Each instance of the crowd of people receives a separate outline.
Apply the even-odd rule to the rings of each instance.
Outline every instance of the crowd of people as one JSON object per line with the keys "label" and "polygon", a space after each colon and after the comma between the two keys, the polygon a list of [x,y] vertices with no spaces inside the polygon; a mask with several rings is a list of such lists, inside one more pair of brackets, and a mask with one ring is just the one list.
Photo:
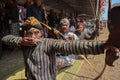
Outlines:
{"label": "crowd of people", "polygon": [[[93,40],[96,36],[97,32],[97,28],[96,30],[94,20],[90,19],[80,19],[78,15],[77,17],[77,14],[73,13],[68,14],[67,12],[66,14],[64,10],[55,11],[54,9],[48,9],[50,10],[45,9],[45,8],[42,3],[42,0],[36,0],[30,1],[32,0],[25,0],[27,1],[23,4],[19,4],[16,0],[12,0],[4,1],[6,0],[1,0],[0,7],[0,12],[1,10],[0,17],[0,38],[1,38],[6,35],[11,34],[16,36],[20,36],[21,35],[20,28],[23,23],[24,25],[24,21],[29,17],[34,16],[37,20],[46,24],[53,28],[54,28],[60,31],[60,33],[62,33],[66,39],[79,40]],[[45,28],[43,30],[43,37],[47,38],[62,39],[62,37],[57,35],[50,31]],[[5,49],[6,51],[6,47],[7,45],[0,43],[1,47],[1,51]],[[13,51],[13,48],[8,47],[8,51],[9,50]],[[1,56],[3,55],[1,54],[0,54]]]}
{"label": "crowd of people", "polygon": [[[4,1],[6,0],[1,0],[0,7],[0,33],[0,37],[3,41],[4,42],[2,51],[3,49],[4,51],[4,46],[10,45],[21,46],[23,53],[25,65],[26,76],[28,80],[55,80],[56,73],[55,70],[56,65],[55,55],[59,58],[62,56],[66,56],[66,61],[71,62],[71,60],[67,57],[69,53],[72,57],[73,59],[74,55],[72,54],[96,54],[103,53],[103,49],[104,41],[98,42],[87,42],[91,44],[88,44],[82,41],[83,40],[93,40],[96,36],[98,30],[95,25],[94,21],[91,19],[81,19],[76,15],[73,13],[70,14],[66,13],[62,10],[60,10],[58,14],[54,9],[50,9],[48,12],[42,4],[42,0],[33,0],[33,4],[30,0],[26,0],[26,3],[21,5],[16,2],[16,0],[10,0]],[[37,19],[38,21],[49,25],[51,28],[56,29],[63,35],[62,37],[50,31],[44,27],[40,27],[43,25],[41,23],[41,26],[37,24],[33,25],[27,24],[26,26],[25,22],[29,17],[33,17]],[[91,46],[92,47],[98,50],[94,50],[96,51],[91,50]],[[20,32],[20,31],[21,26],[23,30],[23,32]],[[84,50],[79,50],[81,47],[82,49],[84,45]],[[60,59],[56,62],[59,63]],[[94,47],[99,47],[99,49],[98,49]],[[64,42],[63,38],[64,39],[66,40]],[[59,64],[56,66],[60,66]],[[82,40],[78,41],[76,40]],[[82,53],[77,53],[80,52]]]}
{"label": "crowd of people", "polygon": [[[78,34],[79,39],[90,39],[94,38],[92,34],[94,34],[95,26],[94,21],[91,19],[81,19],[76,15],[78,14],[72,13],[69,14],[67,13],[63,10],[56,11],[53,9],[45,9],[45,8],[42,3],[42,0],[25,0],[27,1],[23,4],[18,3],[16,0],[1,0],[0,7],[0,36],[1,38],[6,35],[11,34],[18,36],[19,36],[19,28],[21,24],[25,21],[27,17],[34,16],[36,18],[41,22],[48,24],[49,26],[57,29],[60,30],[61,26],[60,28],[60,23],[61,19],[65,18],[68,19],[69,23],[69,31],[72,32],[74,32],[77,36]],[[55,38],[56,38],[56,37],[52,35],[48,35],[52,33],[48,31],[46,34],[46,29],[44,29],[44,37]],[[82,30],[81,31],[79,26],[83,26],[83,30],[81,27]],[[82,31],[82,35],[81,33]]]}
{"label": "crowd of people", "polygon": [[74,38],[69,37],[68,36],[66,40],[55,39],[47,38],[42,37],[43,31],[43,27],[39,24],[34,22],[34,24],[32,24],[32,20],[33,22],[35,18],[34,17],[30,17],[25,21],[28,23],[23,26],[22,27],[23,35],[19,37],[20,36],[10,35],[12,34],[3,37],[2,40],[4,43],[5,44],[13,46],[18,46],[19,49],[20,47],[23,53],[25,65],[25,74],[27,79],[30,80],[56,80],[56,65],[57,67],[56,60],[56,55],[60,53],[60,54],[64,54],[66,56],[72,54],[77,55],[84,54],[82,55],[89,54],[97,55],[101,53],[102,55],[104,52],[104,45],[105,41],[88,41],[75,40],[71,40]]}

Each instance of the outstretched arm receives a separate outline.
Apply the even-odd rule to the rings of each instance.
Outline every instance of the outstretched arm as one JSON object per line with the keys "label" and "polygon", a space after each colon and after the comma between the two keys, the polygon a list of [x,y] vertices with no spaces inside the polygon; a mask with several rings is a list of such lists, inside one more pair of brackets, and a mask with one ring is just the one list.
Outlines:
{"label": "outstretched arm", "polygon": [[19,46],[19,43],[22,38],[21,37],[17,37],[12,35],[6,35],[8,36],[4,36],[2,39],[3,43],[7,45],[14,46]]}
{"label": "outstretched arm", "polygon": [[19,37],[11,35],[6,35],[8,36],[4,36],[2,39],[3,43],[8,44],[6,45],[17,46],[35,46],[36,44],[35,39],[27,37]]}
{"label": "outstretched arm", "polygon": [[65,41],[61,40],[63,41],[54,41],[53,46],[54,44],[54,49],[55,47],[56,51],[63,53],[67,53],[67,54],[71,53],[76,54],[92,54],[96,55],[97,54],[104,53],[104,49],[103,44],[104,46],[105,41],[94,41],[90,40],[92,41],[86,41],[88,40],[84,41],[77,40],[71,41]]}

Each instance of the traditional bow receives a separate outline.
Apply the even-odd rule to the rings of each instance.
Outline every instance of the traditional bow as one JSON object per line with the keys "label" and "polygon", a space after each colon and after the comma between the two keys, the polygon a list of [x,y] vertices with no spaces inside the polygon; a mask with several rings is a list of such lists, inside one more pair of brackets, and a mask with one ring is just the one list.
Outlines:
{"label": "traditional bow", "polygon": [[115,61],[119,58],[120,52],[120,50],[117,48],[112,46],[108,46],[104,48],[106,48],[106,55],[105,60],[105,64],[102,71],[101,72],[94,80],[98,80],[102,75],[107,67],[108,66],[112,66],[113,67],[114,66],[113,63]]}

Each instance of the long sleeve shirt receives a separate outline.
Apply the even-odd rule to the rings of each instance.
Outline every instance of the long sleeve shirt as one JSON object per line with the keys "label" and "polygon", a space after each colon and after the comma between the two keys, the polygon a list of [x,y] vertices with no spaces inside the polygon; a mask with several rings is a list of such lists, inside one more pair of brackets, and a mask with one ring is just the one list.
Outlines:
{"label": "long sleeve shirt", "polygon": [[[105,42],[103,41],[84,41],[76,40],[70,41],[60,40],[52,39],[42,38],[38,40],[37,41],[37,45],[32,47],[26,46],[27,47],[23,46],[22,45],[23,54],[27,68],[27,76],[28,80],[56,80],[56,72],[55,68],[56,70],[55,54],[59,52],[61,53],[70,54],[70,53],[77,54],[90,54],[97,55],[104,52],[103,46]],[[6,36],[2,38],[3,42],[9,45],[14,45],[19,46],[19,39],[20,41],[21,37],[16,37],[11,35],[7,35],[9,36]]]}

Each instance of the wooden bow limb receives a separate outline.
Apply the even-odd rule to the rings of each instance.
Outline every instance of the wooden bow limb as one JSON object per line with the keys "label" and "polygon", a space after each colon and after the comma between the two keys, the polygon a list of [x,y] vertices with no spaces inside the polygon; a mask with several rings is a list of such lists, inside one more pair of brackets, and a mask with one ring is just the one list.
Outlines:
{"label": "wooden bow limb", "polygon": [[86,59],[86,57],[82,55],[78,55],[80,56],[86,61],[95,72],[96,72],[100,74],[98,76],[93,79],[94,80],[98,80],[103,74],[107,66],[106,63],[104,66],[101,72],[100,73],[97,71],[94,66],[90,63],[88,59]]}
{"label": "wooden bow limb", "polygon": [[105,64],[102,70],[99,75],[95,78],[92,80],[98,80],[103,74],[104,73],[107,66],[106,64]]}
{"label": "wooden bow limb", "polygon": [[99,73],[95,68],[90,62],[84,55],[78,55],[81,57],[86,61],[95,72]]}

